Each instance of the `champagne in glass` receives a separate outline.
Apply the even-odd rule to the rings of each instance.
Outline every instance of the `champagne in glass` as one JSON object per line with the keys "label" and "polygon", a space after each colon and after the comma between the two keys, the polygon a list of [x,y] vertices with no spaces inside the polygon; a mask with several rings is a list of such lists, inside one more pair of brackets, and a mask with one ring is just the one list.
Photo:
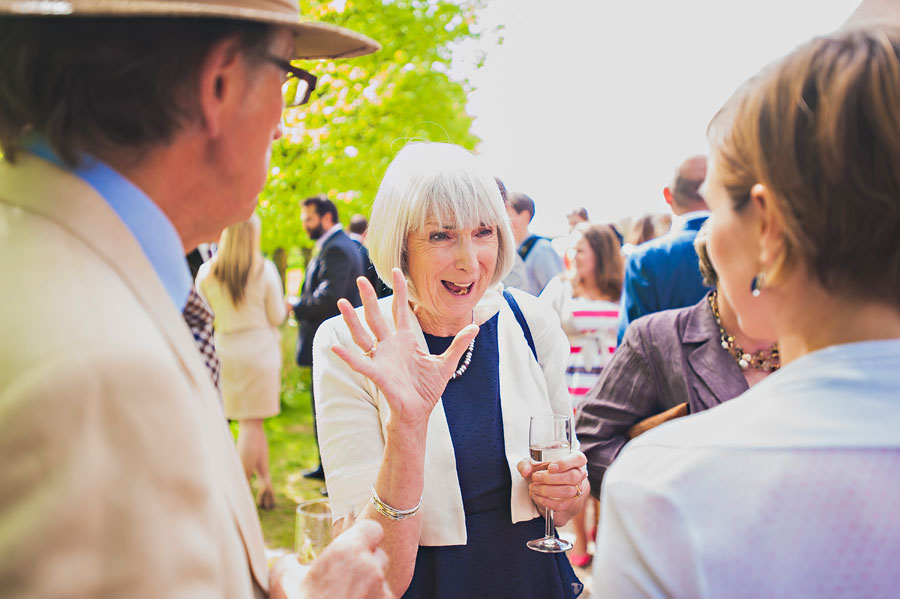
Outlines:
{"label": "champagne in glass", "polygon": [[547,463],[561,459],[571,452],[570,444],[561,442],[551,442],[544,444],[536,444],[530,446],[530,454],[531,460],[537,464]]}
{"label": "champagne in glass", "polygon": [[[552,462],[560,459],[571,453],[572,428],[572,416],[549,414],[532,415],[530,422],[529,437],[529,446],[531,459],[539,469],[544,469]],[[546,553],[557,553],[566,551],[572,548],[572,543],[556,537],[552,510],[547,509],[545,534],[543,538],[532,540],[527,543],[528,547],[533,550]]]}
{"label": "champagne in glass", "polygon": [[332,540],[332,516],[328,499],[317,499],[303,502],[297,507],[295,525],[295,551],[301,563],[307,564],[317,557]]}

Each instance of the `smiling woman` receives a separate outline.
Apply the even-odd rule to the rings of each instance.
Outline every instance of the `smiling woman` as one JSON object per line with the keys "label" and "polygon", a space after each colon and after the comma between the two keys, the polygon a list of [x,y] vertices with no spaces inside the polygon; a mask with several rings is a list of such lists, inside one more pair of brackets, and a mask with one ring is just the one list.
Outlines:
{"label": "smiling woman", "polygon": [[543,509],[554,509],[561,524],[580,510],[589,489],[585,479],[585,457],[577,450],[538,472],[528,460],[528,423],[530,415],[542,413],[572,414],[563,378],[568,347],[555,315],[529,294],[504,292],[498,282],[508,273],[514,259],[514,242],[498,187],[473,154],[454,145],[415,143],[402,150],[390,165],[374,202],[369,232],[371,258],[380,276],[394,287],[394,296],[378,301],[367,279],[358,280],[364,309],[354,311],[346,301],[338,302],[344,319],[327,321],[318,331],[313,348],[320,447],[333,512],[339,521],[351,514],[381,522],[386,533],[382,546],[389,558],[388,579],[394,591],[406,597],[441,598],[479,596],[564,599],[577,596],[582,588],[563,554],[547,555],[528,550],[526,542],[543,534]]}
{"label": "smiling woman", "polygon": [[476,303],[483,295],[495,272],[499,245],[497,227],[485,225],[472,229],[457,229],[447,226],[442,228],[433,220],[429,220],[423,232],[416,232],[408,234],[407,249],[410,284],[417,290],[416,314],[426,332],[437,335],[452,335],[474,321],[472,314]]}
{"label": "smiling woman", "polygon": [[[503,279],[514,263],[515,245],[502,199],[492,176],[483,170],[473,154],[455,145],[436,143],[413,143],[404,148],[389,166],[372,208],[368,236],[373,240],[370,255],[379,275],[387,284],[391,285],[391,269],[398,268],[406,272],[410,253],[410,233],[423,234],[430,227],[433,233],[446,230],[447,234],[455,236],[457,230],[474,230],[486,226],[493,226],[496,239],[496,265],[488,283],[493,284]],[[411,298],[417,298],[418,288],[411,282],[409,289]]]}

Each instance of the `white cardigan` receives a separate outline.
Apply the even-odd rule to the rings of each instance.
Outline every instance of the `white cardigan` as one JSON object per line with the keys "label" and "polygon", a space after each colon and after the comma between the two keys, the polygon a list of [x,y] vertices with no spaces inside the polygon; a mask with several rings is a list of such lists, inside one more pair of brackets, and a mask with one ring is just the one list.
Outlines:
{"label": "white cardigan", "polygon": [[[382,460],[389,407],[382,393],[372,381],[352,370],[329,349],[333,344],[355,347],[348,328],[340,316],[324,321],[313,340],[314,384],[319,445],[334,520],[361,511],[369,500]],[[517,462],[528,458],[528,432],[530,415],[544,412],[570,414],[571,406],[564,379],[566,361],[569,353],[568,343],[555,313],[533,296],[518,290],[511,290],[528,322],[540,362],[535,361],[522,330],[498,286],[488,291],[476,308],[475,321],[480,324],[498,312],[499,380],[505,448],[512,481],[511,512],[513,524],[540,516],[529,495],[526,482],[518,473]],[[453,447],[445,413],[440,400],[430,416],[426,442],[422,507],[423,525],[419,544],[429,546],[466,544],[465,518]],[[378,301],[383,313],[393,327],[392,296]],[[429,351],[417,319],[412,317],[420,348]],[[573,449],[579,447],[573,431]]]}

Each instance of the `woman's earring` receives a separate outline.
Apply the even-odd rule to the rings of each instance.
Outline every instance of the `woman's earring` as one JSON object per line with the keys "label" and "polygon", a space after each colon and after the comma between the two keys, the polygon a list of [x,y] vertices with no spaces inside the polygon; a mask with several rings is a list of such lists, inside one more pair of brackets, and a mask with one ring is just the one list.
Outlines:
{"label": "woman's earring", "polygon": [[760,271],[753,279],[751,283],[751,292],[752,296],[757,297],[761,294],[766,275],[763,271]]}

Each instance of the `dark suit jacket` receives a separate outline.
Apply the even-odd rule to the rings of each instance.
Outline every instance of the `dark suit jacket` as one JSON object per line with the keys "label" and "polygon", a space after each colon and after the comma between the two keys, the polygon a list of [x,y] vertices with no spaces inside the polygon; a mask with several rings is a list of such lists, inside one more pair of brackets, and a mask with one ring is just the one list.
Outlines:
{"label": "dark suit jacket", "polygon": [[693,305],[710,289],[703,284],[699,268],[699,260],[693,245],[696,236],[707,216],[698,216],[687,221],[683,227],[637,247],[626,262],[618,338],[620,344],[629,323],[644,315],[668,309],[679,308]]}
{"label": "dark suit jacket", "polygon": [[601,482],[606,470],[627,441],[625,434],[630,427],[642,420],[684,402],[688,404],[689,413],[701,412],[739,395],[749,388],[740,368],[730,354],[722,348],[718,328],[707,300],[704,296],[695,306],[659,312],[638,319],[629,327],[624,339],[593,389],[583,399],[576,416],[576,428],[581,447],[588,460],[588,474],[593,494],[599,496]]}
{"label": "dark suit jacket", "polygon": [[384,284],[379,277],[370,257],[367,247],[354,238],[351,238],[356,245],[361,255],[364,275],[369,281],[379,298],[385,297],[392,294],[392,290]]}
{"label": "dark suit jacket", "polygon": [[325,241],[318,255],[310,261],[302,288],[300,298],[293,308],[299,327],[296,361],[298,365],[307,366],[312,365],[312,344],[315,333],[323,321],[339,314],[336,302],[341,298],[345,298],[355,306],[359,306],[361,302],[356,284],[356,278],[364,274],[359,246],[340,229]]}

